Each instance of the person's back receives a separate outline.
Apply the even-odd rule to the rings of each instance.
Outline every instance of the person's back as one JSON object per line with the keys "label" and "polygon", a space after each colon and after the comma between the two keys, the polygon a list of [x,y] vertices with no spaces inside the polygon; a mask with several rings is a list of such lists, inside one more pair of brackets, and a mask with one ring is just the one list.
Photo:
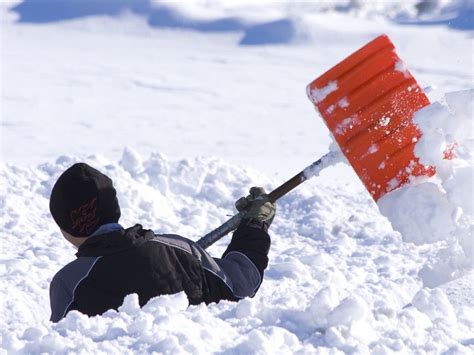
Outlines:
{"label": "person's back", "polygon": [[[81,163],[73,166],[62,175],[53,189],[50,206],[51,212],[66,239],[78,247],[77,259],[64,267],[53,278],[50,289],[50,296],[52,313],[51,320],[57,322],[73,309],[90,316],[101,314],[110,309],[117,309],[122,303],[125,296],[137,292],[141,307],[152,297],[184,291],[191,304],[218,302],[223,299],[235,301],[245,297],[252,297],[260,286],[264,270],[267,266],[270,241],[267,229],[274,215],[274,206],[263,200],[253,205],[257,207],[236,231],[229,246],[221,259],[213,258],[197,244],[185,238],[175,235],[158,235],[137,225],[124,230],[118,223],[120,212],[111,180],[93,168]],[[257,196],[250,195],[244,202],[250,207]],[[261,189],[253,189],[254,195],[266,197]],[[80,236],[79,231],[90,231],[89,236]]]}

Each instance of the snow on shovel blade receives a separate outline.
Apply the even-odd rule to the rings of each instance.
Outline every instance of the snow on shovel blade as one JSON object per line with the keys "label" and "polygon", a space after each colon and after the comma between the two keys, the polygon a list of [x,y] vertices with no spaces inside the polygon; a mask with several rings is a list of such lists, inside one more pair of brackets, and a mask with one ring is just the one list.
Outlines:
{"label": "snow on shovel blade", "polygon": [[381,35],[355,52],[309,84],[307,88],[308,96],[320,113],[342,151],[375,201],[387,193],[408,183],[413,176],[434,176],[435,168],[423,166],[414,155],[414,147],[421,134],[412,121],[413,114],[430,103],[428,99],[396,53],[394,45],[386,35]]}

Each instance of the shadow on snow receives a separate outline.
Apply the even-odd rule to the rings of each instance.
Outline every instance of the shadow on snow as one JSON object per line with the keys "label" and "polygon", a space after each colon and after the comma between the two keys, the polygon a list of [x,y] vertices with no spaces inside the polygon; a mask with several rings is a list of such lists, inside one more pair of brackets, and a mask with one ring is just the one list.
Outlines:
{"label": "shadow on snow", "polygon": [[[227,17],[216,19],[192,19],[167,6],[152,6],[150,0],[26,0],[10,9],[19,15],[18,23],[47,23],[97,15],[118,16],[125,11],[127,11],[144,16],[151,27],[158,28],[173,28],[188,29],[203,32],[244,32],[239,44],[243,45],[286,44],[294,42],[297,36],[296,26],[294,20],[285,18],[279,20],[257,24],[247,22],[239,17]],[[447,8],[442,17],[426,20],[421,19],[411,20],[400,18],[395,20],[397,24],[434,25],[445,25],[453,29],[469,31],[474,29],[474,8],[468,4],[448,9]]]}
{"label": "shadow on snow", "polygon": [[87,0],[82,1],[74,0],[24,0],[23,2],[15,6],[11,10],[19,15],[18,23],[45,23],[61,21],[97,15],[117,16],[126,11],[145,16],[149,25],[155,28],[171,28],[188,29],[203,32],[237,32],[241,30],[244,34],[239,44],[246,45],[273,44],[283,44],[292,42],[295,35],[295,27],[293,21],[288,19],[283,19],[260,24],[249,23],[237,17],[228,17],[217,19],[193,19],[185,16],[170,7],[162,6],[152,6],[149,0]]}

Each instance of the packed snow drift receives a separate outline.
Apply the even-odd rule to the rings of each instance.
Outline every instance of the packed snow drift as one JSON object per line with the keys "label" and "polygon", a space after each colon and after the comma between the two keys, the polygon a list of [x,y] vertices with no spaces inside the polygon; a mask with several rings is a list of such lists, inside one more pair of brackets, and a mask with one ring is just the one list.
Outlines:
{"label": "packed snow drift", "polygon": [[[399,233],[392,231],[389,224],[366,193],[354,193],[315,176],[315,182],[282,199],[272,229],[273,244],[264,282],[256,297],[237,303],[223,302],[209,306],[188,306],[185,294],[156,298],[140,311],[136,295],[129,295],[120,310],[89,318],[74,311],[56,325],[49,322],[48,291],[49,281],[58,268],[74,258],[74,250],[61,236],[49,217],[48,200],[52,185],[60,173],[79,159],[63,156],[56,161],[26,168],[2,164],[1,174],[6,190],[2,197],[2,282],[9,286],[1,289],[2,331],[2,348],[10,353],[86,351],[91,352],[182,352],[203,353],[225,351],[248,353],[314,352],[321,347],[348,352],[398,351],[407,352],[426,349],[427,342],[433,351],[468,351],[472,327],[472,308],[462,307],[455,310],[442,291],[423,289],[417,274],[428,258],[436,254],[438,247],[420,247],[405,243]],[[195,240],[224,221],[227,215],[233,213],[232,202],[245,193],[248,187],[258,182],[268,188],[275,184],[257,172],[245,170],[216,159],[200,159],[192,161],[170,161],[158,153],[145,159],[127,148],[118,163],[96,156],[83,158],[87,163],[100,169],[116,182],[123,217],[120,222],[126,227],[138,222],[158,232],[174,232]],[[212,255],[220,256],[226,244],[226,239],[209,249]],[[403,308],[413,300],[413,306]]]}
{"label": "packed snow drift", "polygon": [[[0,354],[61,353],[259,353],[263,354],[308,353],[431,353],[471,354],[474,348],[474,313],[472,287],[472,85],[472,2],[468,0],[418,1],[323,1],[312,4],[299,2],[207,1],[178,2],[150,1],[62,1],[11,0],[0,4],[2,75],[1,79],[0,244]],[[271,190],[328,152],[331,139],[323,122],[315,113],[303,90],[309,82],[381,32],[389,35],[407,66],[434,103],[417,113],[414,119],[424,134],[415,151],[424,163],[437,166],[436,179],[415,182],[375,204],[348,164],[329,167],[278,202],[277,214],[271,228],[272,244],[269,267],[259,292],[251,300],[188,307],[185,294],[156,297],[140,310],[135,294],[127,296],[120,308],[92,318],[73,311],[57,324],[50,323],[49,284],[56,271],[75,258],[75,250],[61,236],[48,211],[48,199],[56,178],[73,163],[82,160],[111,176],[117,188],[124,228],[138,223],[159,233],[178,233],[195,241],[234,214],[233,202],[256,184]],[[221,256],[230,238],[225,238],[208,249],[212,256]],[[442,159],[447,148],[452,149],[454,159]],[[435,287],[464,274],[469,275]]]}
{"label": "packed snow drift", "polygon": [[436,102],[422,109],[415,114],[414,121],[423,133],[415,148],[415,153],[424,165],[436,167],[436,175],[430,179],[421,178],[385,196],[378,202],[381,212],[389,219],[396,230],[400,231],[405,241],[421,244],[443,241],[447,243],[446,249],[440,253],[434,265],[428,265],[420,272],[424,282],[427,286],[433,287],[452,279],[473,267],[474,247],[473,239],[474,217],[473,212],[474,133],[472,126],[474,103],[473,90],[448,93],[442,102]]}

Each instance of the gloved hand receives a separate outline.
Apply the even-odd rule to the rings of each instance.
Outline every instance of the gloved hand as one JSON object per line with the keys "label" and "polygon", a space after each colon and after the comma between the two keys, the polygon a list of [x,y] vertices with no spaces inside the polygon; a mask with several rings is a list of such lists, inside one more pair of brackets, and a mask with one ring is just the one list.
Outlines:
{"label": "gloved hand", "polygon": [[239,212],[243,213],[242,219],[250,225],[255,223],[256,226],[263,227],[266,229],[271,225],[276,212],[276,204],[269,201],[268,196],[262,187],[252,187],[249,192],[251,193],[246,197],[242,197],[235,202],[235,206]]}

